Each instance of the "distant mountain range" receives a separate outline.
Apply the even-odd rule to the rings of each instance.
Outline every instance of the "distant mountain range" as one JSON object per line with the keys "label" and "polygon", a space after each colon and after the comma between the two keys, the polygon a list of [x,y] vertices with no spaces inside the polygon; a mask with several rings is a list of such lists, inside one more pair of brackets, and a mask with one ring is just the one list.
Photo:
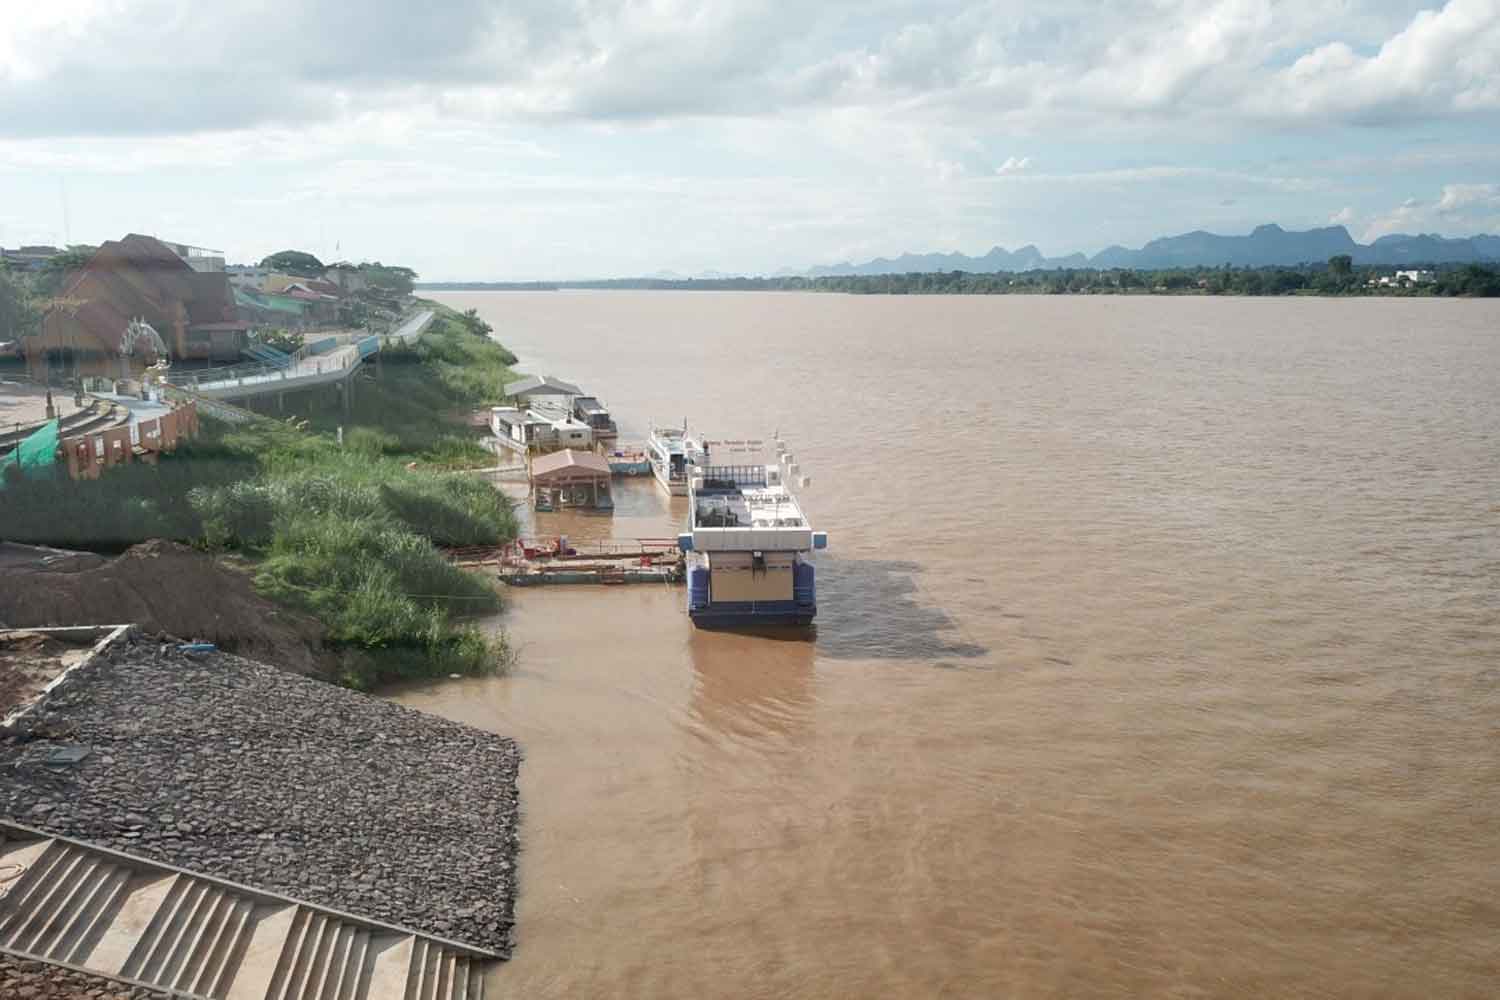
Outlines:
{"label": "distant mountain range", "polygon": [[1448,239],[1434,234],[1384,236],[1367,245],[1356,242],[1342,225],[1296,232],[1269,223],[1244,236],[1228,236],[1199,231],[1153,240],[1138,250],[1113,245],[1090,257],[1080,253],[1047,258],[1034,244],[1010,252],[998,246],[978,257],[958,253],[903,254],[899,257],[815,267],[804,271],[784,270],[779,275],[827,276],[897,274],[940,271],[1009,272],[1058,268],[1159,268],[1230,265],[1237,267],[1282,266],[1324,262],[1337,254],[1349,254],[1357,265],[1406,265],[1500,261],[1500,236],[1490,235]]}

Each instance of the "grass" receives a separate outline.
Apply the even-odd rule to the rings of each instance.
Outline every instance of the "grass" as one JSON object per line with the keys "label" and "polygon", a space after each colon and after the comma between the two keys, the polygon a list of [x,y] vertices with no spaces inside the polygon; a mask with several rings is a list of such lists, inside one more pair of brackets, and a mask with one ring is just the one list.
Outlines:
{"label": "grass", "polygon": [[315,415],[298,426],[270,421],[239,427],[204,421],[202,436],[156,466],[135,464],[112,470],[99,481],[32,481],[4,492],[0,535],[11,540],[113,552],[156,536],[186,541],[208,550],[241,552],[257,560],[256,589],[268,598],[313,614],[327,627],[327,642],[341,653],[340,681],[361,689],[398,678],[481,672],[506,662],[505,640],[491,640],[462,620],[499,609],[501,599],[490,583],[449,563],[438,546],[496,544],[515,537],[519,527],[509,501],[486,481],[439,469],[408,470],[407,463],[453,467],[494,461],[449,414],[498,397],[515,358],[498,345],[474,333],[463,317],[444,309],[433,329],[416,347],[395,350],[383,358],[382,382],[358,386],[353,420],[338,415],[346,434],[340,448],[327,420]]}
{"label": "grass", "polygon": [[387,346],[381,351],[378,380],[364,380],[357,385],[351,417],[328,404],[306,413],[312,427],[331,434],[338,426],[346,427],[346,437],[367,453],[400,456],[420,464],[446,468],[469,468],[493,465],[494,456],[478,444],[479,435],[467,424],[467,414],[473,409],[502,401],[504,384],[517,377],[511,368],[516,357],[485,334],[489,327],[439,304],[427,303],[437,314],[433,324],[420,340],[409,346]]}

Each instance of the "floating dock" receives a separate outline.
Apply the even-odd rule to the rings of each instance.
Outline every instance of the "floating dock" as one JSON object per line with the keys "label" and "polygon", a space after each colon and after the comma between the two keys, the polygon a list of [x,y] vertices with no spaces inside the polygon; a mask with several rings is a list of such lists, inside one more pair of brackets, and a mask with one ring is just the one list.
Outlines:
{"label": "floating dock", "polygon": [[606,585],[633,583],[675,584],[684,580],[684,559],[675,539],[632,539],[571,544],[564,538],[522,539],[505,546],[450,549],[447,554],[454,563],[469,566],[495,566],[500,580],[510,586],[563,585],[567,584]]}

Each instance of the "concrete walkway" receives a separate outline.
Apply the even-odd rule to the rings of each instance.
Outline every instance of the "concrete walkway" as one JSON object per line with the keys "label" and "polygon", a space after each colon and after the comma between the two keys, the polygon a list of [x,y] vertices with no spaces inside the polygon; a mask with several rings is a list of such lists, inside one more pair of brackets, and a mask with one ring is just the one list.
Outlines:
{"label": "concrete walkway", "polygon": [[[27,382],[0,379],[0,434],[38,426],[46,421],[46,387]],[[76,412],[72,390],[54,387],[52,394],[56,418],[65,418]]]}
{"label": "concrete walkway", "polygon": [[[243,398],[340,381],[363,363],[358,344],[346,344],[320,355],[303,357],[284,369],[267,371],[219,381],[204,381],[186,387],[199,394],[216,399]],[[415,340],[425,332],[436,314],[431,310],[422,310],[411,317],[388,336],[405,344]]]}
{"label": "concrete walkway", "polygon": [[389,336],[403,343],[407,343],[420,337],[433,320],[435,313],[431,310],[422,310],[409,319]]}
{"label": "concrete walkway", "polygon": [[115,402],[129,410],[129,424],[133,425],[161,417],[171,412],[171,406],[164,401],[154,400],[143,400],[137,395],[124,394],[109,392],[92,392],[90,395]]}

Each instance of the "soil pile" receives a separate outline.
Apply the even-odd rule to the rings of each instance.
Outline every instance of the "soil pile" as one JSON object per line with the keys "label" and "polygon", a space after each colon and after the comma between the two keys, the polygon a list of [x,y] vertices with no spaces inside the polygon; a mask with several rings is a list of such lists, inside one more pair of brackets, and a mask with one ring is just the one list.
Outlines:
{"label": "soil pile", "polygon": [[66,668],[87,655],[92,645],[79,646],[37,633],[27,632],[12,632],[0,636],[0,716],[33,697]]}
{"label": "soil pile", "polygon": [[249,572],[235,561],[215,557],[177,543],[155,540],[135,546],[116,558],[98,565],[85,561],[6,566],[0,593],[0,627],[29,628],[53,626],[136,623],[148,632],[162,632],[202,640],[301,674],[327,675],[333,658],[322,650],[323,628],[316,620],[278,606],[255,594]]}

